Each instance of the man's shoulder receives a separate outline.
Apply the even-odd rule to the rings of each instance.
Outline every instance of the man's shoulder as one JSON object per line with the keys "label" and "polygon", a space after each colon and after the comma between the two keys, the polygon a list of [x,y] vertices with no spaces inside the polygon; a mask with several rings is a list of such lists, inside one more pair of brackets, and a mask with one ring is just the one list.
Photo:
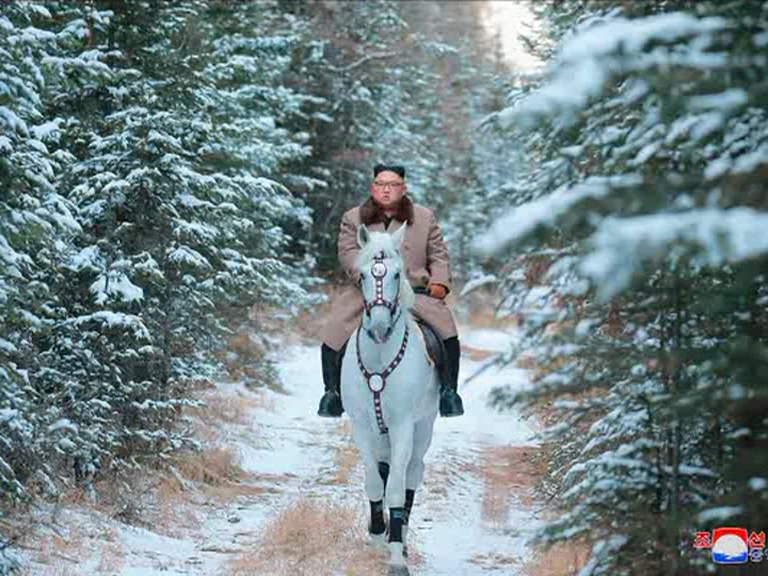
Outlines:
{"label": "man's shoulder", "polygon": [[343,220],[349,220],[359,223],[360,219],[360,206],[354,206],[343,213]]}
{"label": "man's shoulder", "polygon": [[[433,216],[434,210],[426,206],[412,202],[411,204],[413,211],[414,220],[423,221],[429,221]],[[361,210],[364,204],[360,204],[345,211],[342,216],[343,220],[359,225],[361,221]]]}
{"label": "man's shoulder", "polygon": [[418,218],[418,217],[428,219],[432,216],[434,212],[431,208],[415,203],[413,203],[414,216]]}

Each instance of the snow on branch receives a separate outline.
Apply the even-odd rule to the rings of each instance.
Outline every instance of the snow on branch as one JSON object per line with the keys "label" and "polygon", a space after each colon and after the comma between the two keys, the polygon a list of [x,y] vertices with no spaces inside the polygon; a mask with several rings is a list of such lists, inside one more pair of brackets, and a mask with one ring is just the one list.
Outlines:
{"label": "snow on branch", "polygon": [[[622,71],[652,67],[658,63],[656,57],[640,58],[640,52],[654,42],[670,43],[690,37],[698,37],[725,29],[730,25],[726,19],[718,17],[699,18],[689,13],[677,12],[633,19],[620,17],[604,20],[571,37],[563,43],[554,63],[551,79],[528,97],[499,113],[499,122],[508,127],[514,123],[532,128],[539,118],[566,112],[572,113],[584,108],[591,99],[600,95],[611,76]],[[705,52],[708,42],[697,41],[691,50],[690,58],[684,58],[679,62],[704,67],[721,64],[721,60]]]}
{"label": "snow on branch", "polygon": [[590,239],[592,250],[581,262],[579,270],[596,284],[599,298],[607,300],[629,286],[633,275],[642,263],[665,256],[671,252],[675,245],[685,244],[693,246],[696,250],[692,259],[693,264],[717,266],[754,257],[768,252],[768,235],[764,234],[768,226],[768,214],[745,207],[724,210],[711,208],[626,218],[609,218],[603,221]]}
{"label": "snow on branch", "polygon": [[490,230],[478,238],[473,244],[473,248],[481,254],[488,255],[501,251],[507,244],[521,240],[540,226],[556,224],[556,220],[581,201],[590,198],[603,198],[614,188],[635,186],[641,183],[641,179],[638,175],[625,174],[610,176],[596,176],[590,177],[572,187],[564,186],[544,197],[511,209],[507,214],[496,220]]}

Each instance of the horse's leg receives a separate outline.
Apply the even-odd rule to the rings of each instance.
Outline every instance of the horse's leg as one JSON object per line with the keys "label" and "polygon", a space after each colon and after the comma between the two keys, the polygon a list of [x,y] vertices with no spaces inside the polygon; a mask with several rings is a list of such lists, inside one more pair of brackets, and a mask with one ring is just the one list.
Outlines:
{"label": "horse's leg", "polygon": [[401,570],[399,573],[405,573],[405,560],[403,552],[403,534],[404,512],[406,496],[406,472],[413,452],[414,426],[409,421],[389,430],[391,451],[390,468],[386,498],[386,504],[390,511],[390,529],[389,536],[390,558],[389,565]]}
{"label": "horse's leg", "polygon": [[386,494],[386,487],[388,479],[390,466],[388,462],[384,461],[378,461],[378,467],[379,473],[384,483],[384,490]]}
{"label": "horse's leg", "polygon": [[406,485],[404,511],[403,535],[404,551],[407,556],[407,536],[409,521],[415,497],[415,492],[421,485],[423,481],[424,471],[424,458],[431,444],[435,419],[426,419],[417,423],[414,430],[413,447],[413,452],[406,473]]}
{"label": "horse's leg", "polygon": [[385,450],[385,439],[379,435],[375,435],[364,426],[353,423],[353,436],[360,451],[364,466],[366,494],[369,500],[371,519],[369,526],[369,532],[374,540],[379,540],[383,545],[386,525],[383,513],[384,509],[383,502],[385,487],[385,482],[381,476],[379,463],[382,454]]}
{"label": "horse's leg", "polygon": [[[383,500],[386,490],[387,476],[382,473],[382,464],[386,464],[379,461],[379,454],[375,452],[369,457],[365,457],[366,490],[369,500],[371,517],[369,527],[369,532],[374,540],[379,544],[384,545],[385,541],[386,523],[384,515],[384,504]],[[381,484],[381,488],[379,492],[378,483],[372,483],[372,487],[368,488],[368,475],[379,479]]]}

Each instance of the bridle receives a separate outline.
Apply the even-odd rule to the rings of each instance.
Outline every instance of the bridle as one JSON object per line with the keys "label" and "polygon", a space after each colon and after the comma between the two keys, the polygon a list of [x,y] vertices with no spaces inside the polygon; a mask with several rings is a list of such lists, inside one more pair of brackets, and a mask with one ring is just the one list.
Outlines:
{"label": "bridle", "polygon": [[[387,339],[403,310],[399,310],[400,301],[399,290],[397,295],[393,301],[386,300],[383,295],[383,280],[387,272],[387,268],[384,260],[385,258],[383,250],[374,256],[374,263],[371,268],[371,272],[375,283],[375,294],[373,300],[363,302],[366,315],[370,317],[371,310],[376,306],[383,306],[390,310],[393,317],[398,313],[397,317],[394,318],[386,335]],[[368,331],[369,335],[373,340],[373,335]]]}
{"label": "bridle", "polygon": [[[374,403],[374,410],[378,428],[381,434],[388,434],[388,429],[384,421],[381,403],[381,394],[386,386],[386,379],[398,366],[402,360],[408,345],[409,333],[409,328],[406,322],[402,343],[397,354],[384,370],[377,372],[370,372],[364,365],[360,352],[360,329],[356,335],[356,351],[358,367],[373,395]],[[383,296],[383,279],[387,272],[387,268],[384,262],[384,253],[382,251],[374,257],[374,263],[371,269],[375,282],[375,299],[369,302],[364,301],[365,312],[370,316],[371,309],[375,306],[383,306],[389,309],[393,316],[398,310],[400,302],[399,291],[394,301],[386,301]],[[387,331],[387,338],[402,313],[401,309]]]}

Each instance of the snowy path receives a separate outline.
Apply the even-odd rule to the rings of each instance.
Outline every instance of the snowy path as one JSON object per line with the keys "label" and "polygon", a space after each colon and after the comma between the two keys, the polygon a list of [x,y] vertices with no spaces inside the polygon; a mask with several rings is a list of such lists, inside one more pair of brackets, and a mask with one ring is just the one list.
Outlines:
{"label": "snowy path", "polygon": [[[172,535],[131,527],[107,519],[89,520],[99,530],[110,530],[113,561],[106,561],[103,546],[100,552],[63,568],[58,574],[117,574],[128,576],[221,574],[230,575],[265,573],[259,566],[276,566],[274,558],[267,564],[247,560],[247,555],[257,554],[265,531],[300,529],[280,527],[280,518],[299,501],[351,507],[359,527],[363,526],[368,512],[362,481],[362,469],[350,439],[346,416],[340,421],[317,418],[315,411],[321,389],[319,347],[295,346],[286,350],[279,371],[286,394],[268,391],[253,402],[246,425],[227,425],[220,432],[219,442],[238,448],[242,467],[259,486],[259,490],[222,503],[211,500],[182,503],[175,512],[191,518],[188,526]],[[513,414],[499,414],[486,406],[487,394],[500,383],[525,384],[526,372],[510,367],[502,370],[488,369],[461,389],[466,409],[465,417],[437,420],[433,445],[428,454],[425,484],[417,494],[409,535],[411,574],[425,576],[499,574],[524,576],[523,564],[531,558],[526,536],[537,523],[525,484],[515,466],[521,450],[531,449],[532,424]],[[510,336],[497,330],[464,331],[462,341],[475,349],[494,351],[506,348]],[[215,393],[236,398],[255,394],[238,385],[220,385]],[[462,361],[461,382],[481,365],[465,356]],[[72,522],[84,522],[85,511],[64,510]],[[317,567],[303,571],[289,570],[285,573],[316,574]],[[32,569],[31,574],[50,574],[50,565],[41,570]],[[338,573],[366,573],[343,567]]]}

